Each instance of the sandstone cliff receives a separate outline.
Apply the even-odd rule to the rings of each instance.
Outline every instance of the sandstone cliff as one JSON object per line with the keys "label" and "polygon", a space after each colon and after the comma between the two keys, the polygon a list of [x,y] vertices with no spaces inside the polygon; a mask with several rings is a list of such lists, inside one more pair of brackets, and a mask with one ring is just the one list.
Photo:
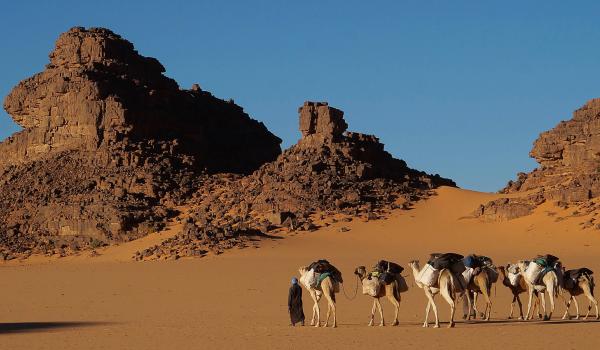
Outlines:
{"label": "sandstone cliff", "polygon": [[538,205],[546,201],[551,201],[561,205],[580,204],[600,196],[600,99],[594,99],[589,101],[582,107],[574,112],[572,119],[560,122],[555,128],[542,133],[534,143],[530,155],[539,163],[539,167],[529,173],[519,173],[517,180],[511,181],[499,192],[509,194],[525,193],[521,198],[511,199],[503,199],[483,205],[476,211],[476,215],[492,219],[509,219],[529,214]]}
{"label": "sandstone cliff", "polygon": [[75,250],[92,242],[99,244],[135,238],[159,228],[169,214],[168,207],[189,197],[200,174],[222,172],[249,173],[280,155],[280,139],[268,131],[263,124],[252,119],[237,105],[214,97],[196,85],[190,90],[181,90],[175,81],[163,75],[164,68],[156,59],[139,55],[132,44],[109,30],[98,28],[73,28],[59,37],[45,70],[19,83],[4,100],[4,108],[23,129],[0,144],[0,244],[5,250],[24,254]]}

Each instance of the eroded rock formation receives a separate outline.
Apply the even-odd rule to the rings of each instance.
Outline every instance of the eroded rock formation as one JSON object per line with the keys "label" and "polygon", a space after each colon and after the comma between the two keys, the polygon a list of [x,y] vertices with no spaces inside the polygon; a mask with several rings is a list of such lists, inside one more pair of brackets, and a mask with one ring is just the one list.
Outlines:
{"label": "eroded rock formation", "polygon": [[286,150],[274,161],[264,165],[252,174],[241,178],[212,178],[211,183],[201,187],[195,196],[196,209],[189,215],[184,231],[161,246],[138,253],[138,259],[146,258],[155,254],[162,257],[194,255],[211,250],[218,250],[245,243],[243,237],[249,234],[259,235],[267,233],[271,227],[286,227],[293,230],[314,230],[313,220],[315,215],[329,217],[333,214],[345,214],[349,217],[377,218],[392,208],[409,207],[410,203],[427,196],[430,190],[441,185],[455,186],[454,181],[408,168],[404,161],[393,158],[375,136],[351,132],[345,132],[347,125],[343,118],[343,112],[322,102],[305,102],[299,110],[301,138],[297,144]]}
{"label": "eroded rock formation", "polygon": [[214,97],[196,85],[190,90],[181,90],[175,81],[163,75],[164,68],[156,59],[139,55],[132,44],[109,30],[98,28],[85,29],[77,27],[59,36],[45,70],[19,83],[4,100],[4,108],[23,129],[0,144],[0,249],[25,254],[78,248],[93,241],[108,242],[135,238],[159,228],[168,214],[167,208],[185,199],[195,187],[194,183],[201,174],[221,172],[249,173],[280,155],[280,139],[268,131],[263,124],[252,119],[238,105]]}
{"label": "eroded rock formation", "polygon": [[600,196],[600,99],[592,99],[579,109],[574,112],[572,119],[560,122],[555,128],[542,133],[534,143],[530,155],[539,163],[539,167],[529,173],[519,173],[516,181],[511,181],[499,192],[508,194],[517,193],[525,193],[521,198],[504,199],[483,205],[477,210],[478,216],[483,216],[491,219],[495,218],[506,219],[527,215],[538,205],[546,201],[552,201],[561,204],[581,203]]}

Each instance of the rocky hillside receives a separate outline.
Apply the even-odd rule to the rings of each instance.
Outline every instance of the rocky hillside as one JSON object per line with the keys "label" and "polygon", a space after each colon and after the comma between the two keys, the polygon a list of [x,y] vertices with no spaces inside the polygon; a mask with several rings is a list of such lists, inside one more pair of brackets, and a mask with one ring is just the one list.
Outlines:
{"label": "rocky hillside", "polygon": [[572,119],[560,122],[555,128],[542,133],[535,142],[530,154],[539,164],[538,168],[529,173],[519,173],[517,180],[511,181],[499,192],[509,194],[525,194],[518,198],[502,199],[482,205],[476,212],[478,216],[490,219],[509,219],[527,215],[540,204],[546,201],[551,201],[563,207],[571,205],[583,205],[585,211],[592,212],[597,207],[592,200],[600,196],[600,99],[594,99],[589,101],[582,107],[574,112]]}
{"label": "rocky hillside", "polygon": [[454,181],[408,168],[404,161],[393,158],[375,136],[346,131],[347,127],[342,111],[322,102],[306,102],[299,109],[300,130],[302,137],[297,144],[286,150],[273,162],[267,163],[249,176],[236,178],[232,177],[214,176],[200,187],[191,203],[196,207],[189,215],[183,232],[159,246],[150,248],[137,254],[137,259],[197,255],[245,244],[245,237],[249,235],[262,235],[281,228],[289,230],[314,230],[317,226],[316,221],[336,215],[343,215],[347,221],[356,218],[371,220],[384,216],[390,209],[410,207],[411,203],[429,195],[431,190],[439,186],[455,186]]}
{"label": "rocky hillside", "polygon": [[[315,217],[335,214],[372,219],[395,207],[408,207],[414,201],[427,196],[430,190],[441,185],[455,186],[452,181],[408,168],[404,161],[393,158],[375,136],[349,132],[342,112],[323,103],[307,102],[299,109],[302,139],[295,145],[281,154],[280,139],[268,131],[262,123],[252,119],[236,104],[216,98],[195,84],[190,90],[181,89],[177,83],[163,74],[165,69],[156,59],[140,55],[129,42],[107,29],[77,27],[59,36],[45,70],[19,83],[4,100],[4,108],[23,129],[0,144],[0,254],[6,259],[34,254],[67,255],[82,249],[131,240],[161,229],[168,220],[176,216],[185,220],[184,230],[173,239],[139,253],[137,259],[164,256],[202,255],[207,249],[216,251],[241,244],[248,236],[265,234],[277,228],[310,230],[316,228]],[[185,215],[177,210],[186,206]]]}
{"label": "rocky hillside", "polygon": [[163,75],[164,67],[155,59],[139,55],[131,43],[107,29],[73,28],[59,37],[45,70],[19,83],[4,100],[4,108],[23,129],[0,144],[0,249],[18,254],[66,252],[91,244],[95,245],[135,238],[159,228],[169,214],[168,207],[188,198],[195,188],[195,182],[200,174],[221,172],[250,173],[264,163],[275,159],[280,153],[280,139],[268,131],[263,124],[252,119],[238,106],[231,102],[221,100],[195,86],[190,90],[180,89],[175,81]]}

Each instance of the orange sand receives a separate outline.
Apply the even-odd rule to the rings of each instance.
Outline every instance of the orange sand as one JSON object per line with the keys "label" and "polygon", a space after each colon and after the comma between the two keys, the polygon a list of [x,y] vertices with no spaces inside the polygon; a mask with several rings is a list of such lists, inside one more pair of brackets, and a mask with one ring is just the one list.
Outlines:
{"label": "orange sand", "polygon": [[[100,257],[90,258],[87,253],[79,257],[60,259],[35,258],[23,263],[16,262],[0,265],[2,298],[0,321],[0,349],[248,349],[253,348],[310,349],[339,348],[343,349],[388,348],[452,349],[465,347],[548,349],[594,349],[600,345],[600,322],[560,321],[565,306],[560,299],[552,322],[530,322],[506,321],[510,300],[508,290],[502,285],[497,286],[491,322],[459,323],[455,329],[421,329],[426,301],[422,291],[415,286],[408,270],[410,291],[402,295],[399,327],[367,327],[372,299],[362,295],[351,301],[338,294],[338,329],[291,328],[287,324],[286,301],[289,278],[297,274],[297,267],[319,258],[327,258],[344,272],[347,294],[354,294],[355,281],[352,271],[356,265],[371,265],[380,257],[404,264],[415,258],[423,260],[433,251],[473,252],[490,256],[500,265],[540,253],[551,253],[559,256],[567,268],[586,266],[600,273],[600,231],[579,229],[580,216],[555,223],[555,216],[566,216],[571,212],[544,205],[531,216],[501,223],[483,223],[474,219],[462,219],[480,203],[498,197],[495,195],[442,187],[437,196],[417,204],[413,210],[395,212],[389,219],[369,222],[338,223],[316,232],[291,235],[286,238],[261,242],[259,247],[231,251],[219,256],[175,261],[133,262],[128,260],[135,251],[156,243],[174,233],[177,228],[174,224],[166,232],[123,245],[102,250]],[[438,297],[441,321],[448,321],[449,307]],[[310,318],[311,302],[305,291],[305,314]],[[382,301],[389,322],[393,313],[388,302]],[[341,225],[350,228],[349,232],[338,232]]]}

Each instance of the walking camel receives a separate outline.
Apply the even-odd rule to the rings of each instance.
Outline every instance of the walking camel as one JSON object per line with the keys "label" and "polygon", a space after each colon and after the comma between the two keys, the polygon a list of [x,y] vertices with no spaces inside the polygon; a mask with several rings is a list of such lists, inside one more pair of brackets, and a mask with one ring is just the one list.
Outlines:
{"label": "walking camel", "polygon": [[[472,294],[473,297],[472,308],[475,312],[475,318],[478,313],[477,306],[477,299],[479,294],[482,294],[486,305],[483,313],[481,313],[481,317],[488,322],[491,315],[492,302],[491,301],[491,288],[493,283],[491,277],[491,273],[487,270],[492,268],[484,265],[479,273],[472,278],[467,287],[467,294]],[[466,319],[468,314],[464,313],[463,318]],[[470,314],[471,309],[469,309]]]}
{"label": "walking camel", "polygon": [[[327,327],[330,319],[330,315],[333,314],[333,321],[332,328],[336,328],[337,326],[335,292],[336,294],[335,281],[329,276],[328,276],[322,280],[320,284],[316,289],[311,286],[306,284],[304,278],[300,278],[300,282],[308,291],[314,303],[313,306],[313,312],[310,324],[316,327],[320,327],[320,313],[319,302],[322,296],[324,296],[327,302],[328,306],[326,321],[324,326]],[[300,276],[304,276],[311,271],[306,267],[300,267],[299,270]]]}
{"label": "walking camel", "polygon": [[[421,270],[418,260],[409,261],[409,266],[412,270],[414,279],[418,287],[423,289],[428,301],[426,308],[426,313],[423,327],[428,327],[428,319],[430,308],[433,308],[435,319],[435,323],[434,328],[439,328],[439,320],[437,311],[437,307],[434,300],[434,296],[440,292],[442,296],[450,306],[451,310],[450,315],[450,321],[448,327],[450,328],[455,326],[454,317],[456,308],[457,290],[460,292],[464,292],[463,288],[448,269],[442,269],[439,274],[437,286],[427,286],[418,281],[418,277]],[[468,307],[471,308],[471,301],[468,293],[465,293],[469,304]],[[470,312],[467,318],[470,319]]]}
{"label": "walking camel", "polygon": [[[564,274],[565,282],[562,291],[561,290],[565,302],[566,308],[565,314],[563,315],[562,319],[570,319],[569,309],[572,301],[574,302],[576,310],[576,315],[575,319],[580,319],[579,306],[576,297],[583,294],[589,301],[587,312],[583,320],[587,320],[593,304],[595,306],[596,316],[596,320],[600,319],[598,311],[598,303],[594,297],[594,289],[595,285],[591,270],[584,268],[582,269],[565,271]],[[581,272],[576,281],[568,282],[567,279],[571,272]],[[568,298],[564,298],[564,294],[568,294]]]}
{"label": "walking camel", "polygon": [[[513,295],[510,311],[508,319],[512,319],[514,311],[515,301],[518,305],[520,315],[518,319],[520,320],[524,320],[523,309],[521,300],[519,295],[528,291],[527,284],[523,276],[519,273],[512,273],[507,270],[510,265],[505,268],[504,266],[498,266],[499,277],[502,281],[503,285],[510,289]],[[541,320],[542,317],[539,303],[540,305],[539,293],[536,291],[534,291],[535,300],[534,309],[534,314],[537,308],[538,316]]]}
{"label": "walking camel", "polygon": [[[534,284],[525,278],[525,273],[529,261],[520,260],[517,264],[519,267],[519,271],[527,285],[529,299],[528,302],[528,306],[525,320],[533,319],[533,312],[530,316],[533,296],[535,291],[539,292],[541,299],[541,304],[544,311],[544,320],[550,320],[555,308],[555,300],[558,296],[559,288],[559,278],[556,271],[561,269],[559,262],[558,265],[559,269],[547,271],[543,277],[542,276],[541,284]],[[545,294],[546,291],[550,300],[550,305],[551,307],[549,315],[546,309]]]}
{"label": "walking camel", "polygon": [[[398,316],[401,298],[399,288],[398,281],[394,280],[393,282],[384,286],[384,288],[379,288],[378,294],[374,297],[369,326],[373,326],[376,309],[379,310],[380,318],[380,326],[384,326],[385,324],[383,312],[380,300],[383,297],[387,297],[390,302],[394,307],[395,312],[394,319],[392,326],[399,325]],[[356,268],[354,273],[359,277],[362,284],[365,280],[368,277],[365,266],[360,266]]]}

